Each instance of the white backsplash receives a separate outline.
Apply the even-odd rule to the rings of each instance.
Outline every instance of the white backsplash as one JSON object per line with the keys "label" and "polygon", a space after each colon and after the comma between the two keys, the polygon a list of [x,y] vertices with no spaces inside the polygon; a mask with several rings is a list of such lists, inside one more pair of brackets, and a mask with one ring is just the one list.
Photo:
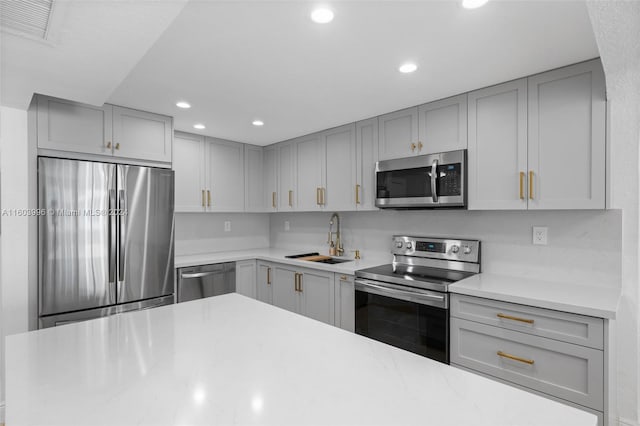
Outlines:
{"label": "white backsplash", "polygon": [[[502,274],[536,278],[551,281],[567,281],[607,287],[619,287],[621,260],[621,212],[616,210],[604,211],[485,211],[430,210],[426,211],[381,211],[340,213],[344,247],[348,256],[353,256],[350,250],[359,249],[363,256],[382,256],[389,253],[390,236],[400,234],[477,239],[482,242],[481,263],[482,271]],[[318,213],[278,213],[270,215],[270,242],[272,247],[299,250],[315,250],[328,254],[327,237],[331,212]],[[532,226],[548,226],[548,246],[532,245]],[[285,232],[285,221],[289,222],[290,230]]]}
{"label": "white backsplash", "polygon": [[[270,223],[268,214],[241,213],[176,213],[175,218],[175,255],[183,255],[203,253],[240,250],[254,248],[264,248],[269,247],[269,229]],[[231,232],[224,232],[224,226],[226,221],[231,222]]]}

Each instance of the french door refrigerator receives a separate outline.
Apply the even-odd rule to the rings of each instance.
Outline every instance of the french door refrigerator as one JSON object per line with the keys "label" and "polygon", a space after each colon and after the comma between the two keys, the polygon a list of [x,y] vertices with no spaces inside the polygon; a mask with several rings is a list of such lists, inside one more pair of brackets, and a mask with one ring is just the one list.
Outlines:
{"label": "french door refrigerator", "polygon": [[39,229],[39,321],[42,328],[134,310],[144,309],[174,303],[174,173],[167,169],[43,157],[38,157]]}

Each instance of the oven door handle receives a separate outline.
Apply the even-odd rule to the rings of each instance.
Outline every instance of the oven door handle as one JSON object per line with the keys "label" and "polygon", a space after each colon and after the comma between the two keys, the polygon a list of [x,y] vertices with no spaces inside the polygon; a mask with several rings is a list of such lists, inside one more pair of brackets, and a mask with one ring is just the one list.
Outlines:
{"label": "oven door handle", "polygon": [[434,159],[431,166],[431,193],[433,202],[436,203],[438,202],[437,185],[437,176],[438,160]]}
{"label": "oven door handle", "polygon": [[434,294],[421,291],[413,291],[401,290],[396,288],[388,287],[379,283],[367,280],[356,279],[354,284],[355,286],[355,290],[378,295],[417,303],[446,309],[448,308],[448,298],[446,294]]}

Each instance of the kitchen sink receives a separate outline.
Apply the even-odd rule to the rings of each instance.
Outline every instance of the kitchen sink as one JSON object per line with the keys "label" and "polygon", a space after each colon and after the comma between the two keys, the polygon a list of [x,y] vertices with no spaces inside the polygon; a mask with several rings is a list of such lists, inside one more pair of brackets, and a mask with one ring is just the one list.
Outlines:
{"label": "kitchen sink", "polygon": [[319,263],[332,264],[337,264],[354,261],[350,259],[342,259],[326,256],[321,255],[317,252],[312,253],[308,253],[292,255],[285,256],[285,258],[295,259],[302,260]]}

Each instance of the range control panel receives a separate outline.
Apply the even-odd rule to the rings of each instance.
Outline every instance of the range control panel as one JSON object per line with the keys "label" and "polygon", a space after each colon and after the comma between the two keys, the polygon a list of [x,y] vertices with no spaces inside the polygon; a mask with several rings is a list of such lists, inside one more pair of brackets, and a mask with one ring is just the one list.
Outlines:
{"label": "range control panel", "polygon": [[460,261],[478,263],[480,256],[480,241],[476,240],[465,240],[427,237],[393,236],[392,241],[391,251],[393,255],[411,256],[428,258]]}

